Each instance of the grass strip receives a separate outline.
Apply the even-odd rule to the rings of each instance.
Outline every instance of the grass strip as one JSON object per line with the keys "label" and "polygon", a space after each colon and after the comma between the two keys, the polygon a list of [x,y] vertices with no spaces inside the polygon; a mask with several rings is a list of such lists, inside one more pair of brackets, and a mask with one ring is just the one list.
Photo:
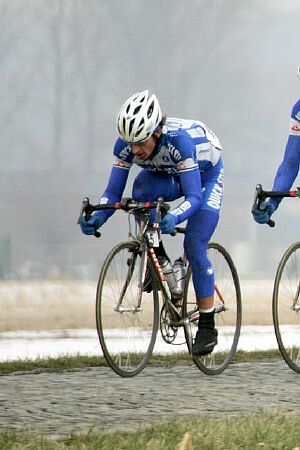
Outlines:
{"label": "grass strip", "polygon": [[[17,372],[24,373],[22,372],[33,371],[38,372],[47,370],[48,371],[57,371],[86,368],[91,367],[99,367],[108,366],[104,358],[105,357],[79,355],[73,356],[66,355],[56,358],[39,358],[32,360],[29,359],[0,362],[0,375],[6,375]],[[233,363],[248,362],[254,361],[261,362],[271,362],[280,360],[282,358],[278,350],[272,350],[270,351],[248,352],[242,351],[238,351],[235,356]],[[192,365],[193,361],[187,352],[183,352],[169,355],[165,355],[153,354],[150,360],[148,366],[157,366],[180,365]]]}
{"label": "grass strip", "polygon": [[262,411],[255,414],[247,415],[226,416],[215,418],[202,416],[177,420],[153,426],[133,432],[103,432],[91,431],[87,433],[58,440],[54,440],[37,434],[27,433],[15,433],[11,431],[0,433],[0,450],[42,449],[47,450],[135,450],[171,450],[182,449],[221,450],[253,450],[257,449],[270,450],[286,449],[295,450],[300,448],[300,440],[298,418],[295,413],[285,413],[281,411],[266,412]]}

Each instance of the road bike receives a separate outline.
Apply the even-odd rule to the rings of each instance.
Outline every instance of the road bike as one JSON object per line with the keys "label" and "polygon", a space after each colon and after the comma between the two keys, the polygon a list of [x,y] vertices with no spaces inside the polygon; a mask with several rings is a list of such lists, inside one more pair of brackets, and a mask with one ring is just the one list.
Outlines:
{"label": "road bike", "polygon": [[[290,368],[299,373],[300,373],[300,278],[300,242],[295,242],[287,248],[280,261],[277,268],[273,290],[272,303],[272,314],[275,333],[279,349],[284,359]],[[253,208],[254,211],[266,198],[277,197],[286,197],[293,198],[300,197],[300,190],[299,186],[296,190],[286,191],[264,191],[259,183],[256,187]],[[267,225],[274,227],[276,222],[270,220]]]}
{"label": "road bike", "polygon": [[[133,377],[142,371],[151,357],[159,330],[163,341],[169,344],[176,344],[180,340],[187,345],[188,350],[199,369],[209,375],[219,374],[226,369],[234,357],[240,333],[242,312],[240,284],[237,271],[229,254],[220,244],[209,242],[208,254],[215,271],[215,317],[218,330],[218,344],[211,354],[202,357],[192,356],[192,346],[198,326],[199,312],[192,283],[192,273],[185,255],[181,256],[180,261],[185,270],[186,275],[172,287],[170,281],[172,273],[166,269],[169,258],[165,250],[165,256],[157,255],[158,249],[162,244],[159,222],[161,218],[171,207],[161,198],[154,202],[137,202],[130,198],[124,198],[119,202],[109,205],[91,205],[88,198],[83,201],[80,219],[84,216],[88,219],[93,211],[105,209],[123,210],[128,213],[129,233],[129,240],[116,244],[108,254],[103,264],[98,281],[96,300],[96,320],[99,339],[104,356],[109,366],[121,377]],[[149,224],[150,212],[155,208],[155,223]],[[176,234],[185,233],[185,228],[176,227]],[[96,237],[100,236],[100,232],[95,232]]]}

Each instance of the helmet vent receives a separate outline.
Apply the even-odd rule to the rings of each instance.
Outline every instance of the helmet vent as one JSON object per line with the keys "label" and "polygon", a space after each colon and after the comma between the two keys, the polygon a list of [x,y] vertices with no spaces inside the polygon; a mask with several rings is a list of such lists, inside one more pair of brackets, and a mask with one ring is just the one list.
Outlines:
{"label": "helmet vent", "polygon": [[147,115],[148,118],[150,118],[152,114],[154,107],[154,102],[152,101],[148,108]]}
{"label": "helmet vent", "polygon": [[137,106],[134,110],[134,114],[133,112],[134,115],[138,114],[139,110],[140,112],[141,106],[140,104],[139,106]]}
{"label": "helmet vent", "polygon": [[135,120],[133,119],[132,119],[129,124],[129,135],[131,133],[134,125]]}
{"label": "helmet vent", "polygon": [[141,133],[143,131],[143,127],[145,122],[144,119],[142,119],[139,124],[139,129],[136,131],[135,136],[136,137],[138,137]]}

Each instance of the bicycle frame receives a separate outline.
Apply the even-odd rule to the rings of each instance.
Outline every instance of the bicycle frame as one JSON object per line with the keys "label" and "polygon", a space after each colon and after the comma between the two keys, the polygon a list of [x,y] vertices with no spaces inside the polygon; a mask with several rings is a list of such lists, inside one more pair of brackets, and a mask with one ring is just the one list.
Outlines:
{"label": "bicycle frame", "polygon": [[[184,255],[184,258],[188,268],[184,286],[175,292],[170,288],[168,274],[164,274],[164,264],[161,263],[160,256],[168,257],[160,243],[161,239],[159,225],[162,215],[168,211],[169,207],[161,198],[154,202],[137,202],[130,198],[124,198],[118,203],[102,205],[91,205],[86,197],[82,203],[79,220],[88,219],[94,211],[109,209],[121,209],[129,213],[129,239],[114,246],[107,256],[102,266],[97,287],[96,306],[96,318],[98,335],[104,355],[111,368],[121,376],[133,376],[140,372],[148,362],[154,347],[159,324],[162,338],[166,343],[175,345],[186,344],[191,355],[195,333],[198,328],[199,310],[191,280],[191,270]],[[226,368],[234,356],[240,332],[241,318],[241,296],[237,272],[230,256],[223,247],[215,243],[209,243],[213,258],[217,258],[230,280],[229,284],[221,276],[215,284],[216,313],[220,313],[220,349],[217,356],[193,356],[193,360],[200,370],[207,374],[219,374]],[[117,328],[117,323],[134,346],[126,347],[126,342],[116,349],[114,339],[110,333],[110,328]],[[223,315],[223,311],[229,311],[228,320],[234,327],[234,331],[227,330]],[[113,264],[121,263],[119,283],[115,288],[114,278],[119,275]],[[184,331],[184,342],[175,342],[180,326]],[[146,342],[145,350],[139,351],[139,338]],[[149,224],[151,209],[155,209],[155,219]],[[176,227],[174,234],[185,233],[185,228]],[[143,333],[150,326],[151,334],[145,338]],[[148,275],[153,288],[148,291]],[[130,217],[134,217],[135,230],[132,226]],[[133,363],[131,354],[138,355]],[[151,320],[145,319],[151,310]],[[94,235],[99,238],[100,234],[95,229]],[[159,299],[161,292],[162,304]],[[112,355],[117,354],[116,358]]]}
{"label": "bicycle frame", "polygon": [[[103,204],[91,205],[87,196],[82,203],[80,214],[78,221],[79,224],[83,217],[88,221],[94,211],[112,209],[121,209],[132,214],[140,213],[139,224],[139,233],[134,237],[130,231],[129,236],[137,241],[141,244],[141,249],[144,253],[143,258],[143,262],[140,273],[140,289],[139,298],[137,302],[137,312],[141,305],[142,290],[146,269],[146,254],[151,259],[155,270],[157,286],[162,292],[164,301],[167,303],[169,308],[178,316],[178,311],[171,301],[171,297],[165,285],[165,277],[162,271],[155,253],[155,243],[151,235],[151,231],[158,236],[157,247],[160,239],[160,232],[158,224],[160,219],[169,209],[169,205],[164,202],[163,197],[154,202],[137,202],[130,198],[124,198],[119,202],[112,204]],[[156,209],[156,215],[155,220],[150,229],[148,228],[149,218],[149,209]],[[121,306],[126,290],[128,284],[126,281],[118,304],[117,309],[121,312]],[[100,238],[101,234],[95,229],[95,236]],[[130,280],[130,270],[128,274],[127,282]]]}
{"label": "bicycle frame", "polygon": [[[137,202],[130,198],[124,198],[119,202],[104,205],[100,204],[96,205],[91,205],[87,196],[83,201],[78,223],[80,223],[83,216],[88,220],[94,211],[109,209],[122,209],[132,214],[140,210],[141,216],[139,219],[139,233],[134,237],[130,231],[129,235],[139,242],[144,252],[140,275],[140,290],[136,308],[137,313],[141,306],[143,284],[146,271],[146,254],[152,260],[158,288],[162,293],[163,301],[166,305],[169,311],[173,313],[173,320],[170,325],[177,327],[184,326],[187,320],[193,316],[192,322],[199,319],[198,306],[189,314],[187,318],[183,318],[181,313],[174,305],[171,300],[171,295],[165,285],[165,278],[154,250],[155,246],[151,232],[158,234],[157,247],[160,236],[160,232],[158,223],[162,215],[168,211],[169,205],[164,202],[163,198],[159,198],[156,202]],[[255,204],[259,205],[267,196],[279,196],[277,192],[271,193],[263,190],[261,185],[257,185],[256,189]],[[226,311],[224,299],[217,285],[215,283],[215,292],[222,304],[215,313]],[[122,312],[122,300],[126,292],[127,286],[130,280],[130,271],[128,271],[128,278],[125,284],[118,304],[116,310]],[[149,210],[155,208],[156,210],[156,216],[151,228],[148,228],[149,218]],[[180,227],[176,227],[172,235],[174,236],[179,233],[185,234],[185,228]],[[101,234],[95,230],[95,236],[100,238]],[[296,196],[293,190],[291,194],[285,196]]]}

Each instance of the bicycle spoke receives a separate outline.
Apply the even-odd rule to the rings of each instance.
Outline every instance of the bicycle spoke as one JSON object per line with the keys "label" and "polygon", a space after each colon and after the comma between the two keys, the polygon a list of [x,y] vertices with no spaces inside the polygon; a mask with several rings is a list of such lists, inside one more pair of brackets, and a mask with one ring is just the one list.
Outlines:
{"label": "bicycle spoke", "polygon": [[283,256],[279,264],[275,280],[273,295],[273,318],[276,336],[281,353],[288,365],[297,372],[300,372],[300,312],[299,291],[300,269],[300,243],[298,242],[289,247]]}
{"label": "bicycle spoke", "polygon": [[142,292],[141,279],[141,264],[142,260],[137,243],[131,241],[117,245],[108,256],[104,264],[99,278],[96,307],[97,327],[103,353],[112,369],[121,376],[134,376],[144,368],[150,358],[155,341],[158,325],[158,296],[155,288],[152,293]]}

